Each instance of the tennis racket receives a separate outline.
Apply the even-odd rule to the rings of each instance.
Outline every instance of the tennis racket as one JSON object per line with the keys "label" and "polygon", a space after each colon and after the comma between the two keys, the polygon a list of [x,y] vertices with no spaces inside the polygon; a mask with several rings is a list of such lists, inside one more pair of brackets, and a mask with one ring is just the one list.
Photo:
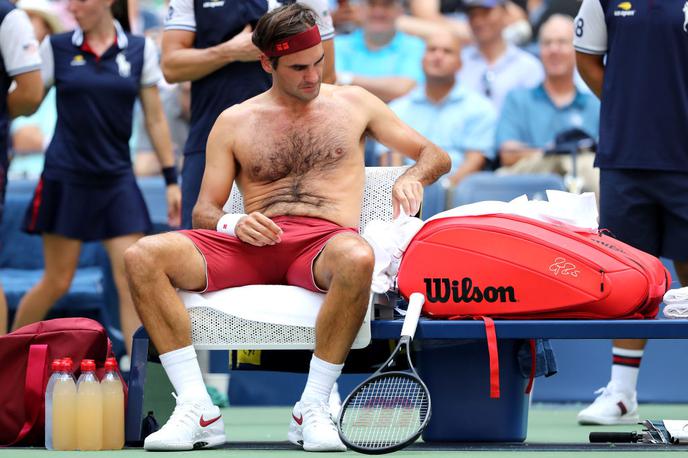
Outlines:
{"label": "tennis racket", "polygon": [[[341,439],[350,449],[367,454],[381,454],[396,451],[414,442],[420,435],[428,423],[431,413],[431,402],[427,387],[419,377],[412,364],[410,353],[410,346],[425,299],[421,293],[413,293],[410,297],[407,312],[402,329],[400,341],[390,357],[372,376],[356,387],[343,403],[338,421],[338,429]],[[409,369],[405,371],[398,370],[404,349],[406,353],[405,357]]]}

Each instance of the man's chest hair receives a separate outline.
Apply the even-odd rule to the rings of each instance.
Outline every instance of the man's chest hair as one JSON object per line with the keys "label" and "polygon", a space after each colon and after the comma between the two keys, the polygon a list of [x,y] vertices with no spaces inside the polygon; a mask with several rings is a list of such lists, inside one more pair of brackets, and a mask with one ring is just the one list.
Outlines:
{"label": "man's chest hair", "polygon": [[313,176],[335,170],[342,162],[358,151],[358,143],[350,128],[346,128],[343,121],[325,120],[320,124],[307,127],[303,124],[294,123],[290,124],[280,123],[271,126],[270,131],[257,135],[250,151],[243,151],[239,158],[242,167],[252,180],[272,182],[285,178],[297,179],[308,176]]}

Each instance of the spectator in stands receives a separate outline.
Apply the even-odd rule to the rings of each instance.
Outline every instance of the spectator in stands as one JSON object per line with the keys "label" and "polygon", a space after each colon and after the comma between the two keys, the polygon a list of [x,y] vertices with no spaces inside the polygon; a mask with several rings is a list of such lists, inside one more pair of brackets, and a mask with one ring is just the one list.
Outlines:
{"label": "spectator in stands", "polygon": [[[620,3],[597,0],[584,0],[575,23],[575,45],[580,73],[591,88],[601,99],[600,141],[595,163],[600,169],[600,203],[601,225],[621,240],[654,255],[672,259],[682,285],[688,285],[688,128],[688,13],[684,0],[674,0],[654,4],[630,2]],[[579,423],[606,424],[636,423],[639,419],[636,390],[639,368],[645,344],[645,340],[615,340],[613,346],[613,362],[610,381],[591,405],[578,414]]]}
{"label": "spectator in stands", "polygon": [[462,51],[463,66],[459,78],[467,87],[480,92],[490,99],[499,113],[506,95],[512,89],[533,87],[541,82],[544,76],[541,64],[535,57],[507,42],[503,36],[507,12],[504,0],[466,0],[470,25],[475,39],[475,46],[468,47]]}
{"label": "spectator in stands", "polygon": [[396,21],[404,11],[400,0],[364,0],[362,11],[362,27],[348,35],[339,36],[335,39],[336,49],[337,84],[353,84],[363,87],[386,102],[407,94],[423,79],[420,63],[425,49],[424,42],[420,39],[397,30]]}
{"label": "spectator in stands", "polygon": [[[40,57],[38,51],[38,43],[36,39],[30,22],[25,12],[16,8],[9,2],[5,0],[0,0],[0,84],[2,88],[0,100],[0,217],[1,219],[6,188],[8,163],[8,127],[10,119],[19,116],[32,114],[38,107],[43,95],[40,72]],[[0,285],[0,335],[5,334],[7,327],[7,306],[4,294]]]}
{"label": "spectator in stands", "polygon": [[[258,58],[260,53],[251,41],[251,29],[269,7],[276,6],[279,2],[260,0],[242,0],[242,7],[238,8],[236,2],[206,2],[200,7],[196,7],[194,0],[171,0],[162,41],[162,69],[168,83],[191,81],[191,114],[189,135],[184,148],[184,165],[182,171],[182,226],[187,229],[192,227],[191,214],[199,192],[205,165],[205,145],[213,123],[224,109],[261,93],[270,88],[270,77],[261,68]],[[324,82],[333,83],[335,78],[334,73],[333,44],[334,31],[327,7],[327,0],[299,0],[310,6],[319,14],[319,26],[326,54]]]}
{"label": "spectator in stands", "polygon": [[[52,137],[57,116],[55,102],[55,91],[52,87],[47,93],[38,110],[33,115],[20,117],[13,120],[10,126],[13,156],[10,166],[9,173],[10,177],[18,177],[34,179],[38,178],[43,168],[44,158],[44,151]],[[30,19],[38,42],[42,42],[45,37],[62,31],[62,24],[51,3],[46,0],[20,0],[16,5],[26,12]]]}
{"label": "spectator in stands", "polygon": [[[496,121],[496,113],[489,100],[480,94],[468,89],[456,80],[456,74],[461,67],[460,49],[460,40],[449,28],[437,32],[428,38],[426,50],[422,62],[425,84],[415,89],[409,94],[392,102],[389,107],[407,124],[449,153],[452,163],[452,171],[442,181],[445,188],[453,188],[466,176],[482,169],[487,159],[494,155],[494,132]],[[401,165],[401,154],[392,151],[391,165]]]}
{"label": "spectator in stands", "polygon": [[152,228],[148,211],[133,174],[128,143],[131,135],[134,101],[140,97],[147,120],[146,124],[162,164],[167,186],[168,215],[171,226],[179,223],[180,194],[168,128],[155,84],[161,76],[154,44],[148,39],[126,33],[111,13],[109,0],[70,1],[69,7],[79,25],[74,31],[50,36],[41,43],[42,77],[46,87],[56,86],[58,120],[55,134],[47,150],[44,171],[26,215],[24,227],[28,232],[43,235],[45,269],[43,277],[21,300],[13,325],[13,329],[42,319],[54,303],[68,290],[78,264],[81,245],[84,241],[101,240],[109,256],[120,303],[120,320],[125,342],[129,353],[133,333],[140,323],[134,309],[124,271],[123,255],[126,248]]}
{"label": "spectator in stands", "polygon": [[[564,146],[555,144],[555,139],[576,128],[596,140],[598,136],[600,103],[594,95],[580,92],[574,84],[575,56],[573,45],[574,27],[572,18],[561,15],[553,15],[542,27],[539,40],[542,63],[545,71],[545,81],[533,89],[515,89],[508,94],[503,105],[497,129],[496,141],[502,166],[499,172],[504,174],[549,172],[572,176],[572,156],[558,151],[554,154],[546,154],[547,149],[552,153],[554,148]],[[599,170],[593,167],[594,152],[576,151],[576,176],[581,178],[583,190],[599,192]],[[570,146],[577,149],[577,143],[572,141]]]}

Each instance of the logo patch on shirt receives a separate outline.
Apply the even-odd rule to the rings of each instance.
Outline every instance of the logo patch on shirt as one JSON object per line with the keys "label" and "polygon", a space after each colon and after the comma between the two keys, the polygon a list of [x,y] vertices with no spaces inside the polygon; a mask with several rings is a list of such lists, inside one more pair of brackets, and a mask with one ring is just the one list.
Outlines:
{"label": "logo patch on shirt", "polygon": [[23,45],[22,48],[27,54],[33,54],[37,52],[38,52],[38,44],[36,40],[31,40]]}
{"label": "logo patch on shirt", "polygon": [[131,74],[131,64],[127,60],[125,54],[120,52],[116,57],[116,61],[118,68],[119,75],[124,78],[128,78]]}
{"label": "logo patch on shirt", "polygon": [[631,2],[622,2],[617,5],[617,10],[614,11],[614,16],[618,16],[622,17],[633,16],[635,15],[635,10],[634,10]]}
{"label": "logo patch on shirt", "polygon": [[78,54],[76,55],[75,55],[70,63],[71,66],[82,66],[86,64],[86,61],[82,54]]}
{"label": "logo patch on shirt", "polygon": [[206,1],[202,3],[203,8],[215,8],[224,6],[225,2],[224,0],[213,0],[209,1]]}
{"label": "logo patch on shirt", "polygon": [[170,21],[173,18],[174,14],[174,10],[173,6],[169,6],[168,11],[166,17],[166,21]]}

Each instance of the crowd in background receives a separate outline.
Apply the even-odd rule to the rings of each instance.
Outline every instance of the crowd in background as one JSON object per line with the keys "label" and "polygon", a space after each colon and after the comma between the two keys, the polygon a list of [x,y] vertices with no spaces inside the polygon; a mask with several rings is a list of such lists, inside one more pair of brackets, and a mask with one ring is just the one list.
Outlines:
{"label": "crowd in background", "polygon": [[[558,145],[572,145],[570,132],[596,141],[598,135],[599,105],[575,71],[572,18],[580,4],[578,0],[534,0],[524,1],[474,0],[330,0],[329,5],[337,35],[334,41],[337,83],[362,86],[388,103],[403,120],[450,153],[453,162],[452,173],[441,183],[444,189],[454,188],[469,174],[482,170],[496,170],[500,173],[554,172],[570,178],[572,174],[570,157]],[[51,138],[56,120],[55,91],[51,89],[38,111],[33,116],[17,118],[11,124],[12,156],[8,179],[39,178],[43,168],[43,153]],[[171,84],[161,79],[158,86],[170,129],[178,166],[182,167],[184,144],[190,131],[190,82]],[[39,42],[47,35],[74,28],[74,22],[63,0],[20,0],[17,5],[29,14]],[[167,9],[165,2],[148,0],[129,2],[132,31],[150,36],[159,47]],[[143,111],[137,106],[133,133],[130,142],[136,176],[157,175],[161,169],[145,129]],[[589,149],[577,163],[577,181],[571,189],[597,191],[597,175],[592,166],[593,156]],[[394,152],[384,151],[370,139],[366,147],[366,165],[398,165],[400,160]]]}

